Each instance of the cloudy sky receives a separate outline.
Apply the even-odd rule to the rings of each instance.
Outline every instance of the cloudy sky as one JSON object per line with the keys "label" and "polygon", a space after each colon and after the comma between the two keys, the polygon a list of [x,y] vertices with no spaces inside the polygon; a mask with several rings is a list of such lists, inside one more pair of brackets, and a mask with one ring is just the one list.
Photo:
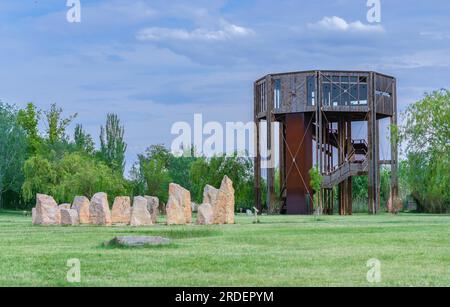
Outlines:
{"label": "cloudy sky", "polygon": [[250,121],[252,117],[252,82],[266,73],[299,70],[320,69],[375,70],[396,76],[398,80],[400,110],[421,97],[424,92],[450,86],[450,0],[418,1],[382,0],[381,24],[368,23],[366,0],[294,0],[81,0],[81,23],[68,23],[66,17],[66,0],[1,0],[0,8],[0,100],[21,106],[30,101],[45,109],[54,101],[65,109],[66,114],[78,112],[77,123],[82,123],[96,140],[107,113],[118,113],[126,127],[126,139],[129,145],[127,156],[129,164],[150,144],[171,142],[170,127],[176,121],[192,122],[195,111],[203,113],[205,121]]}

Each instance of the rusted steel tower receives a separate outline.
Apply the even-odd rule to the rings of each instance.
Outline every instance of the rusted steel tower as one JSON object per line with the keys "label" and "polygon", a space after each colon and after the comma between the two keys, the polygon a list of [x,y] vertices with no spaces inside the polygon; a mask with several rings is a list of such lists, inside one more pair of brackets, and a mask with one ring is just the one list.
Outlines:
{"label": "rusted steel tower", "polygon": [[[313,193],[319,193],[319,201],[325,213],[332,214],[334,210],[334,198],[338,199],[340,215],[352,215],[352,176],[368,176],[368,211],[373,214],[379,213],[380,204],[380,165],[391,165],[391,197],[398,197],[397,165],[398,157],[396,138],[391,138],[391,160],[380,160],[380,141],[379,120],[389,117],[391,125],[397,125],[396,79],[380,73],[365,71],[306,71],[266,75],[254,83],[254,118],[256,125],[255,192],[258,209],[262,210],[261,171],[261,122],[266,122],[267,150],[273,163],[267,164],[267,201],[272,212],[278,200],[281,212],[289,214],[313,214]],[[313,191],[310,185],[309,170],[317,166],[323,178],[321,191]],[[352,126],[354,122],[361,122],[367,125],[367,136],[363,139],[353,139]],[[275,167],[279,167],[280,195],[275,195]],[[279,148],[274,149],[275,139],[273,123],[279,123]],[[278,161],[274,161],[275,156],[279,157]]]}

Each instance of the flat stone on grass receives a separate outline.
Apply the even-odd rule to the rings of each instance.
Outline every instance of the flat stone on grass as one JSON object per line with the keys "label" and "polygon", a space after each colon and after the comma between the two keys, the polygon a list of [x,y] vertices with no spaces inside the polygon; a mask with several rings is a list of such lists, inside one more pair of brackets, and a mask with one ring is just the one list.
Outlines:
{"label": "flat stone on grass", "polygon": [[169,239],[161,237],[149,236],[133,237],[135,236],[122,236],[120,237],[116,237],[106,244],[109,246],[132,247],[158,246],[168,245],[172,242]]}

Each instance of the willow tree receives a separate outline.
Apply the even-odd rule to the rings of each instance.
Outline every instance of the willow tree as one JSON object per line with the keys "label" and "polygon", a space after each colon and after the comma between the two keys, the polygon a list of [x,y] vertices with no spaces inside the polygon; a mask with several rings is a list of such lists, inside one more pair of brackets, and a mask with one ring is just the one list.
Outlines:
{"label": "willow tree", "polygon": [[13,107],[0,103],[0,208],[2,205],[2,195],[7,191],[11,191],[16,193],[20,193],[20,189],[23,181],[23,176],[22,167],[27,155],[27,140],[25,131],[18,122],[17,117],[17,113]]}
{"label": "willow tree", "polygon": [[411,105],[405,113],[405,125],[402,132],[403,139],[406,143],[406,153],[407,159],[406,168],[404,172],[409,189],[413,197],[418,201],[420,206],[423,211],[432,212],[445,212],[450,210],[450,91],[442,89],[425,95],[423,99]]}

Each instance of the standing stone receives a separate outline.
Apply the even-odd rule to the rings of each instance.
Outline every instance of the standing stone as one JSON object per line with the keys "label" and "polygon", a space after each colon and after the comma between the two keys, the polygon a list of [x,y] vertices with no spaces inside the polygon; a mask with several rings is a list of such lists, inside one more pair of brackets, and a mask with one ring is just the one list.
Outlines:
{"label": "standing stone", "polygon": [[159,212],[159,201],[158,197],[149,196],[145,196],[145,197],[147,201],[147,208],[151,215],[152,219],[152,223],[155,224],[157,223],[157,219]]}
{"label": "standing stone", "polygon": [[166,206],[166,221],[167,225],[183,225],[186,223],[186,219],[184,213],[184,209],[177,197],[170,195],[169,198],[168,202]]}
{"label": "standing stone", "polygon": [[221,184],[220,191],[225,194],[225,203],[226,201],[225,210],[226,216],[225,220],[226,224],[234,224],[235,222],[235,191],[233,187],[233,183],[229,177],[228,176],[224,176],[224,177]]}
{"label": "standing stone", "polygon": [[112,246],[133,247],[154,246],[167,245],[171,243],[170,239],[165,238],[161,237],[136,237],[129,236],[125,237],[116,237],[110,241],[105,243],[106,246]]}
{"label": "standing stone", "polygon": [[198,207],[197,220],[197,224],[200,225],[209,225],[213,224],[214,219],[213,221],[214,216],[213,207],[209,204],[203,204],[199,206]]}
{"label": "standing stone", "polygon": [[214,187],[210,185],[206,185],[204,189],[203,198],[203,203],[208,203],[212,205],[213,206],[215,205],[217,198],[217,197],[219,190]]}
{"label": "standing stone", "polygon": [[79,220],[78,213],[76,210],[72,209],[68,209],[62,208],[61,211],[61,225],[66,225],[70,226],[79,225]]}
{"label": "standing stone", "polygon": [[152,217],[149,210],[148,211],[147,203],[147,199],[143,197],[139,196],[138,197],[134,197],[133,202],[133,207],[131,213],[131,226],[144,226],[151,225],[153,224],[152,219]]}
{"label": "standing stone", "polygon": [[107,194],[102,192],[94,195],[91,200],[89,208],[90,212],[90,224],[97,225],[103,225],[110,226],[112,223],[111,217],[111,213],[109,207]]}
{"label": "standing stone", "polygon": [[214,216],[214,224],[226,224],[227,220],[227,196],[224,191],[220,190],[218,190],[216,201],[213,206]]}
{"label": "standing stone", "polygon": [[234,211],[235,205],[234,192],[233,184],[229,177],[225,176],[222,181],[220,189],[217,189],[209,185],[205,185],[203,196],[203,203],[208,203],[212,205],[213,211],[213,224],[234,224]]}
{"label": "standing stone", "polygon": [[[171,208],[170,207],[171,214],[174,214],[174,218],[173,221],[177,221],[176,225],[177,224],[181,224],[192,223],[191,197],[190,192],[184,188],[177,184],[171,183],[169,186],[169,201],[172,197],[172,203],[168,202],[167,209],[167,215],[169,215],[169,204]],[[177,212],[179,206],[183,212],[184,218],[184,222],[178,221],[179,212]],[[175,207],[177,208],[175,211]]]}
{"label": "standing stone", "polygon": [[37,194],[36,199],[36,204],[34,222],[37,225],[59,225],[61,220],[60,211],[59,207],[55,201],[51,196],[41,194]]}
{"label": "standing stone", "polygon": [[73,202],[72,209],[76,210],[78,214],[80,224],[89,224],[90,222],[90,203],[89,199],[83,196],[76,196]]}
{"label": "standing stone", "polygon": [[131,202],[130,197],[116,197],[112,208],[112,223],[119,224],[130,224],[131,216]]}
{"label": "standing stone", "polygon": [[226,219],[225,206],[225,201],[219,201],[219,200],[224,198],[224,195],[221,194],[219,190],[214,187],[210,185],[206,185],[204,189],[203,198],[203,203],[205,204],[209,203],[212,207],[213,211],[213,223],[216,224],[224,224]]}
{"label": "standing stone", "polygon": [[63,209],[71,209],[71,204],[67,204],[68,203],[64,204],[61,204],[58,206],[60,210]]}

